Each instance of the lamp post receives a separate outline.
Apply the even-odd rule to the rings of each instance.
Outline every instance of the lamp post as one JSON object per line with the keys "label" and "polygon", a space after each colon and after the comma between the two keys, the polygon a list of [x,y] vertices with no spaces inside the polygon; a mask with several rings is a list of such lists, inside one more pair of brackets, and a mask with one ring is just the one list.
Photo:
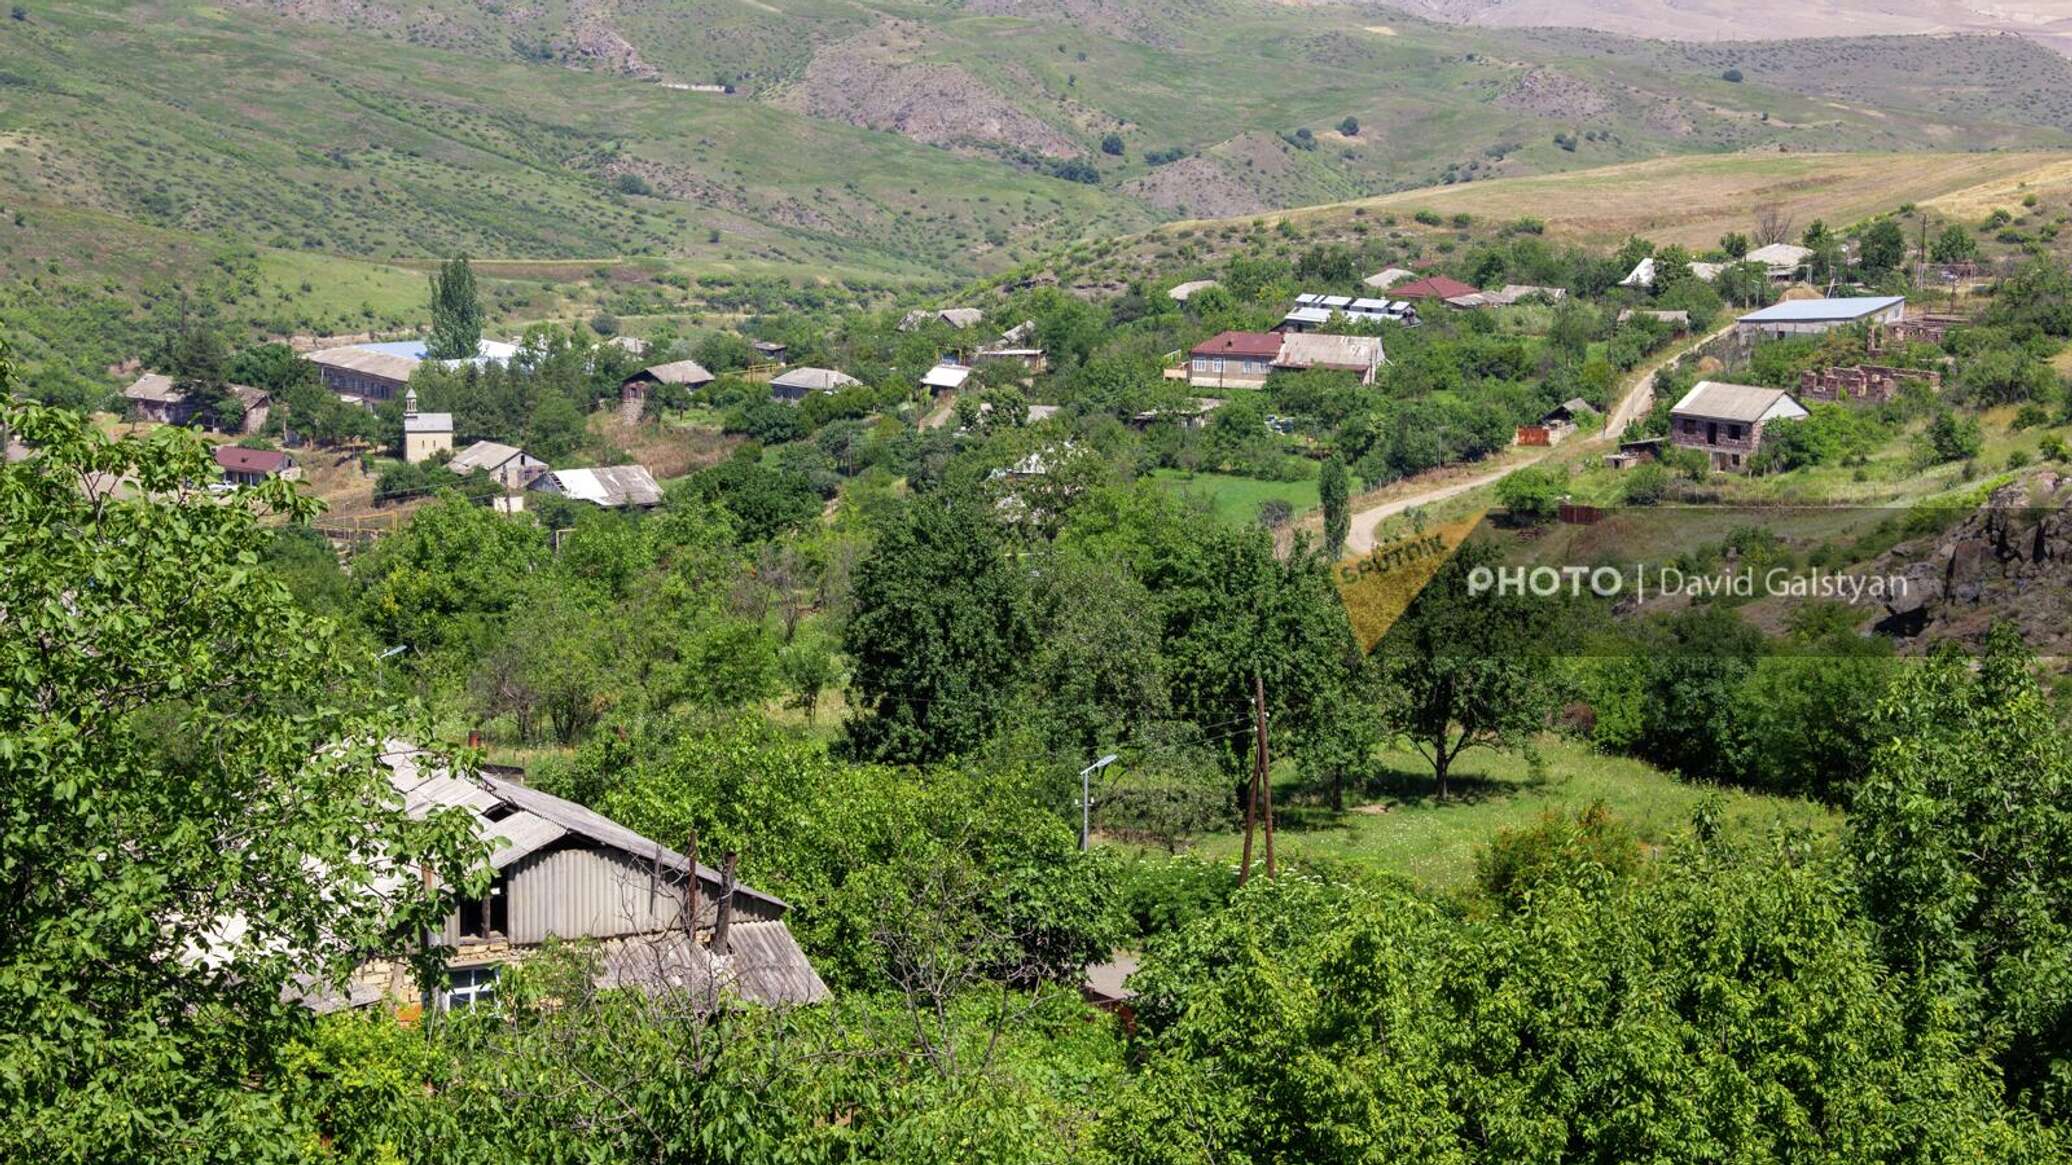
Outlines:
{"label": "lamp post", "polygon": [[1115,762],[1119,757],[1112,753],[1103,756],[1082,770],[1080,774],[1082,781],[1082,826],[1080,838],[1080,848],[1082,852],[1088,851],[1090,844],[1090,778],[1093,773],[1102,769]]}

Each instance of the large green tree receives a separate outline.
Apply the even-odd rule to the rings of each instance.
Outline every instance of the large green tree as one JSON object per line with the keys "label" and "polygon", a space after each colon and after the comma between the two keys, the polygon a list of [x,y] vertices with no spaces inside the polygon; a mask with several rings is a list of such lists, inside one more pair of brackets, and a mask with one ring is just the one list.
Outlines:
{"label": "large green tree", "polygon": [[1027,572],[1012,556],[992,509],[969,491],[947,486],[911,500],[856,571],[853,589],[854,610],[843,643],[853,662],[851,686],[857,712],[845,726],[846,745],[855,756],[889,761],[923,763],[971,751],[987,740],[1004,719],[1034,643]]}
{"label": "large green tree", "polygon": [[[313,506],[280,481],[218,499],[189,484],[214,475],[203,446],[181,431],[112,442],[70,413],[11,403],[0,422],[34,451],[0,470],[0,891],[0,1160],[18,1161],[245,1161],[295,1158],[300,1146],[272,1089],[283,1050],[310,1022],[289,990],[306,981],[338,984],[359,960],[384,952],[431,960],[417,939],[446,909],[422,888],[421,867],[463,884],[479,854],[467,824],[444,813],[417,823],[404,816],[375,753],[404,726],[365,679],[370,660],[257,567],[270,514],[307,515]],[[0,365],[0,400],[14,385]]]}
{"label": "large green tree", "polygon": [[1557,693],[1551,683],[1551,635],[1559,620],[1556,600],[1523,594],[1508,594],[1477,581],[1502,566],[1494,549],[1470,542],[1443,565],[1375,648],[1383,683],[1383,720],[1389,729],[1409,739],[1432,766],[1436,795],[1446,798],[1453,764],[1465,752],[1475,748],[1512,749],[1524,746],[1553,709]]}
{"label": "large green tree", "polygon": [[2072,1116],[2072,743],[2034,677],[2034,659],[2012,630],[2002,626],[1992,632],[1982,659],[1949,649],[1900,677],[1883,711],[1890,740],[1878,753],[1853,805],[1851,845],[1860,867],[1866,910],[1880,924],[1887,959],[1917,982],[1925,996],[1971,1020],[1981,1046],[2000,1063],[2009,1093],[2058,1123]]}
{"label": "large green tree", "polygon": [[430,304],[432,327],[426,343],[427,355],[433,359],[448,360],[470,359],[477,355],[484,325],[484,314],[478,298],[475,277],[465,256],[452,259],[443,264],[430,280]]}

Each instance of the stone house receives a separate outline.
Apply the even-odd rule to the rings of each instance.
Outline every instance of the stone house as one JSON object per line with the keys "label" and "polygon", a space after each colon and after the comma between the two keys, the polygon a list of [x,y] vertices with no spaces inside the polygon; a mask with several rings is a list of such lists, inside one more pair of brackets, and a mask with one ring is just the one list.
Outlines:
{"label": "stone house", "polygon": [[1887,404],[1896,397],[1903,384],[1918,383],[1933,391],[1940,391],[1941,373],[1931,370],[1904,369],[1874,365],[1806,369],[1801,375],[1798,396],[1803,400],[1820,402],[1853,401]]}
{"label": "stone house", "polygon": [[1767,426],[1780,422],[1805,418],[1809,412],[1785,390],[1701,380],[1673,407],[1671,417],[1671,440],[1679,447],[1699,450],[1707,455],[1713,470],[1744,471],[1761,446]]}

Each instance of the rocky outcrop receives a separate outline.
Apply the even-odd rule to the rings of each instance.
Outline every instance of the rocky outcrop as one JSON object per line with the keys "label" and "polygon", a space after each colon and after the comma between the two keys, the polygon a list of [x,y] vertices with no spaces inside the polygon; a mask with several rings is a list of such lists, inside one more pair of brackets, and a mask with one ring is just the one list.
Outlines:
{"label": "rocky outcrop", "polygon": [[1610,111],[1614,105],[1609,97],[1591,85],[1571,75],[1549,68],[1534,68],[1520,75],[1496,99],[1496,105],[1546,118],[1565,120],[1579,120],[1601,115]]}
{"label": "rocky outcrop", "polygon": [[776,102],[801,114],[899,134],[921,143],[948,148],[997,147],[1053,158],[1075,157],[1085,151],[1069,134],[1020,108],[958,65],[916,62],[901,58],[925,41],[924,31],[895,23],[826,48],[814,56],[802,79]]}
{"label": "rocky outcrop", "polygon": [[2072,651],[2072,474],[2047,469],[1997,489],[1977,511],[1943,533],[1900,544],[1860,573],[1899,577],[1906,581],[1904,596],[1887,600],[1887,613],[1877,630],[1897,639],[1903,650],[1921,650],[1947,640],[1978,644],[1995,622],[2011,622],[2038,654],[2060,656]]}

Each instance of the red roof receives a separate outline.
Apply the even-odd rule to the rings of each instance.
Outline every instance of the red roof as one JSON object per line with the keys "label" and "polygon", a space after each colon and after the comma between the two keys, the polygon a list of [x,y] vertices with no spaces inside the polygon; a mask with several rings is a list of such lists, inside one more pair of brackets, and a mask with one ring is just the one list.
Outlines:
{"label": "red roof", "polygon": [[1436,275],[1390,288],[1386,293],[1389,297],[1401,299],[1438,299],[1443,300],[1476,293],[1480,289],[1443,275]]}
{"label": "red roof", "polygon": [[253,449],[230,445],[219,445],[213,448],[214,459],[221,468],[228,471],[274,474],[291,464],[291,458],[284,451]]}
{"label": "red roof", "polygon": [[1194,347],[1190,355],[1211,357],[1220,356],[1234,356],[1271,360],[1277,357],[1282,345],[1282,336],[1273,333],[1226,331]]}

